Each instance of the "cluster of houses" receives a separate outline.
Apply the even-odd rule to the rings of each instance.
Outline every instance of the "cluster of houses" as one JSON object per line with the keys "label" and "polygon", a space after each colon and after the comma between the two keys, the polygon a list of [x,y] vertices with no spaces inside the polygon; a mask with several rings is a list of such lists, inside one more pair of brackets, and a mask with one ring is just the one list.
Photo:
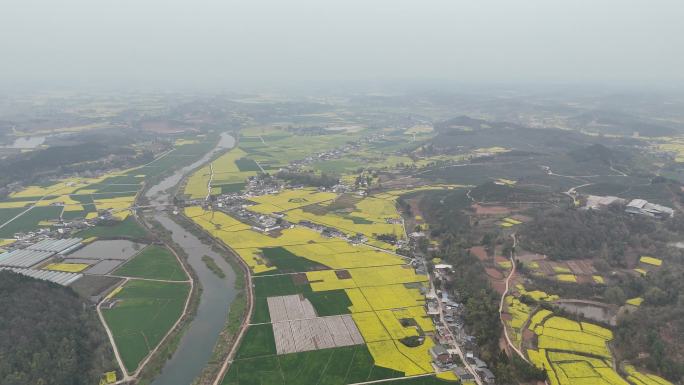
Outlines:
{"label": "cluster of houses", "polygon": [[13,238],[17,240],[11,246],[18,247],[27,246],[48,238],[59,238],[66,235],[71,234],[83,229],[94,226],[103,221],[111,220],[113,217],[110,212],[106,211],[94,218],[87,219],[83,218],[79,218],[66,221],[57,221],[49,227],[40,227],[27,232],[19,232],[14,234]]}
{"label": "cluster of houses", "polygon": [[[426,312],[436,326],[434,338],[437,344],[430,349],[434,367],[438,371],[452,371],[463,381],[474,381],[474,376],[465,366],[471,367],[486,384],[495,384],[495,377],[484,361],[477,357],[474,352],[477,351],[476,338],[465,331],[463,318],[465,310],[463,304],[455,300],[455,296],[450,295],[447,291],[437,289],[433,291],[425,290],[426,302]],[[417,240],[426,236],[421,231],[410,234],[413,258],[412,264],[416,269],[416,273],[425,274],[425,256],[416,248]],[[435,282],[440,287],[445,287],[445,283],[449,280],[454,266],[443,263],[438,263],[433,266],[433,270]],[[465,364],[461,359],[456,347],[460,347],[465,354]]]}
{"label": "cluster of houses", "polygon": [[[453,300],[448,293],[440,291],[436,293],[428,293],[426,304],[428,315],[432,317],[436,325],[435,337],[438,343],[430,351],[435,365],[440,371],[451,370],[463,381],[473,380],[473,375],[465,367],[458,354],[457,350],[448,347],[456,344],[465,351],[465,358],[468,365],[474,369],[485,383],[492,385],[495,381],[495,377],[485,362],[474,354],[477,349],[476,338],[465,331],[463,322],[464,308],[462,304]],[[444,264],[437,264],[434,270],[438,279],[445,276],[452,266]],[[442,326],[440,320],[442,315],[447,327]],[[440,305],[444,314],[440,315]]]}

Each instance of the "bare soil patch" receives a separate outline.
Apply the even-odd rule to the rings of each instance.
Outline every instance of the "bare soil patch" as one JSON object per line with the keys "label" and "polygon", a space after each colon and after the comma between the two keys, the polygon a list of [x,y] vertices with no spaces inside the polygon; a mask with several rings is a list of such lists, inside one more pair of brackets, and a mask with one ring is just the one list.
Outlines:
{"label": "bare soil patch", "polygon": [[475,211],[476,215],[505,215],[511,213],[511,209],[504,206],[484,205],[478,204],[474,204],[470,207]]}
{"label": "bare soil patch", "polygon": [[484,269],[485,270],[488,276],[494,279],[501,279],[503,278],[503,274],[498,270],[494,268],[488,267]]}
{"label": "bare soil patch", "polygon": [[351,279],[351,275],[348,270],[336,270],[335,273],[338,279]]}
{"label": "bare soil patch", "polygon": [[292,275],[292,280],[295,285],[299,286],[308,284],[309,282],[305,273],[298,273]]}
{"label": "bare soil patch", "polygon": [[470,249],[471,254],[475,255],[480,261],[485,261],[489,259],[485,250],[484,246],[475,246]]}

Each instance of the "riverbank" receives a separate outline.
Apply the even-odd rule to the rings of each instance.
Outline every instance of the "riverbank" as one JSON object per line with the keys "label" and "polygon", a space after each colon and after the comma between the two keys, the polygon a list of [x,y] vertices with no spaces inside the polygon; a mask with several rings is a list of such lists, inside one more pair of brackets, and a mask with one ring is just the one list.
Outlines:
{"label": "riverbank", "polygon": [[[198,284],[201,288],[198,292],[198,306],[195,316],[177,342],[174,353],[165,361],[158,375],[150,384],[155,385],[189,385],[204,373],[206,367],[213,363],[215,346],[223,339],[223,332],[230,308],[239,291],[235,289],[236,274],[221,254],[212,248],[210,243],[203,241],[189,230],[179,215],[174,215],[166,209],[174,200],[175,193],[182,189],[183,183],[192,172],[234,147],[235,141],[233,136],[223,133],[216,147],[191,165],[184,167],[149,190],[144,196],[157,208],[144,216],[155,221],[169,233],[171,242],[187,252],[186,262],[191,268]],[[220,277],[210,270],[202,259],[205,255],[211,257],[225,273],[225,277]]]}
{"label": "riverbank", "polygon": [[[228,310],[236,294],[233,267],[226,262],[223,257],[179,225],[168,209],[173,203],[174,194],[178,189],[185,177],[217,156],[234,147],[235,141],[231,135],[222,133],[215,147],[188,165],[181,166],[145,184],[136,197],[136,202],[148,202],[149,206],[147,210],[137,212],[135,218],[154,239],[164,244],[172,250],[193,284],[184,311],[174,326],[134,373],[119,383],[129,383],[161,385],[190,385],[193,381],[211,361],[213,349],[222,336],[222,329],[228,317]],[[219,268],[226,272],[225,277],[218,277],[206,267],[201,257],[206,254],[218,261]]]}
{"label": "riverbank", "polygon": [[137,379],[137,385],[147,385],[151,383],[156,376],[160,374],[165,364],[172,356],[176,350],[182,337],[196,315],[200,300],[202,289],[201,285],[194,283],[198,281],[194,272],[187,263],[187,255],[184,250],[173,242],[170,235],[163,226],[151,220],[149,223],[136,217],[144,228],[156,236],[163,243],[171,249],[182,265],[189,277],[191,284],[191,289],[186,310],[181,316],[176,327],[170,330],[168,335],[150,356],[140,369]]}
{"label": "riverbank", "polygon": [[211,360],[201,373],[191,385],[204,385],[219,384],[228,368],[228,364],[236,349],[249,322],[253,307],[253,296],[251,288],[251,279],[248,268],[234,251],[229,247],[205,232],[189,218],[181,214],[175,218],[177,223],[204,242],[211,244],[212,249],[222,256],[223,260],[230,265],[235,275],[235,284],[236,296],[232,303],[224,326],[213,350]]}

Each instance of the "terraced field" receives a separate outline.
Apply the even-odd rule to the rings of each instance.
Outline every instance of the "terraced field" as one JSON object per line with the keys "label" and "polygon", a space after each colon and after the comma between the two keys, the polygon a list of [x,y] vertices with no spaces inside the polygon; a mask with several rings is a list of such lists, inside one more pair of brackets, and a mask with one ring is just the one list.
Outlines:
{"label": "terraced field", "polygon": [[[513,296],[506,297],[507,311],[513,317],[507,324],[513,332],[511,339],[516,346],[522,345],[523,334],[526,330],[534,334],[534,348],[523,349],[530,362],[541,369],[546,371],[549,385],[582,385],[586,384],[607,385],[640,385],[644,384],[671,385],[669,382],[657,376],[639,373],[632,367],[628,366],[619,374],[614,368],[613,357],[608,345],[613,338],[611,330],[598,325],[586,322],[579,322],[555,315],[552,311],[542,309],[536,311]],[[529,295],[542,301],[555,299],[542,292],[525,292]]]}

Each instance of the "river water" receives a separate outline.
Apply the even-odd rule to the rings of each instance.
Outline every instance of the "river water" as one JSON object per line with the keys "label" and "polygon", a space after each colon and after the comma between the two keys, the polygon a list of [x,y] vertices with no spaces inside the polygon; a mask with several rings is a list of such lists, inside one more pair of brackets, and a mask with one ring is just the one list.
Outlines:
{"label": "river water", "polygon": [[[156,385],[189,385],[209,362],[212,352],[227,319],[229,307],[236,295],[234,287],[235,274],[230,265],[218,254],[192,234],[184,229],[171,218],[174,215],[160,207],[150,215],[172,234],[172,240],[188,254],[187,262],[196,274],[197,282],[203,287],[197,314],[182,337],[177,349],[170,360],[165,363],[161,373],[151,384]],[[172,195],[166,191],[179,183],[185,175],[210,160],[217,152],[234,146],[235,142],[233,136],[223,133],[216,147],[201,159],[189,166],[182,168],[152,187],[145,194],[152,204],[165,205],[171,203]],[[208,269],[201,259],[205,255],[211,256],[226,274],[226,278],[220,278]]]}

